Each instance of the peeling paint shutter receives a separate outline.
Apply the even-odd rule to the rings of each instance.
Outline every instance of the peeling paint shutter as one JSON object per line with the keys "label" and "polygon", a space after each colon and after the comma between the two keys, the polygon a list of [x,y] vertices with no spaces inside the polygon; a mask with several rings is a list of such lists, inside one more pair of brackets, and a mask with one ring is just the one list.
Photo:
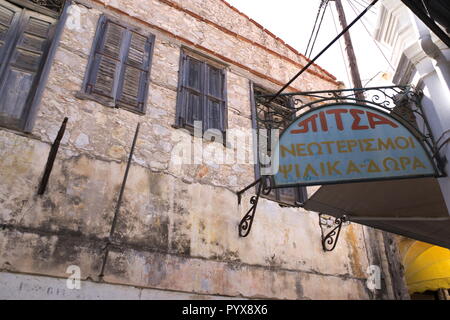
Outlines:
{"label": "peeling paint shutter", "polygon": [[3,1],[0,3],[2,32],[1,49],[2,60],[0,80],[0,124],[12,127],[20,128],[25,120],[28,113],[29,103],[30,98],[35,92],[41,71],[55,30],[56,20],[50,17],[31,11],[24,9],[20,13],[16,7],[13,14],[10,10],[12,6],[6,6]]}
{"label": "peeling paint shutter", "polygon": [[206,65],[206,77],[207,91],[205,95],[206,99],[205,110],[204,112],[206,116],[205,122],[206,124],[206,129],[217,129],[223,132],[225,130],[224,125],[225,106],[224,95],[224,71],[211,66]]}
{"label": "peeling paint shutter", "polygon": [[182,71],[183,71],[180,95],[181,95],[180,101],[179,120],[179,125],[183,126],[194,127],[194,121],[203,121],[203,95],[202,93],[204,85],[203,67],[203,63],[186,55],[183,59]]}
{"label": "peeling paint shutter", "polygon": [[96,95],[100,100],[112,106],[115,106],[115,100],[120,72],[122,53],[122,48],[126,33],[126,28],[106,19],[105,17],[102,17],[100,31],[97,42],[87,88],[87,93]]}
{"label": "peeling paint shutter", "polygon": [[11,47],[14,42],[13,37],[16,28],[17,28],[20,16],[22,9],[11,4],[5,1],[0,1],[0,66],[5,65],[7,52]]}
{"label": "peeling paint shutter", "polygon": [[152,50],[154,41],[154,36],[145,36],[131,28],[114,21],[105,16],[101,16],[98,29],[94,43],[95,48],[92,54],[90,65],[87,77],[86,89],[86,93],[95,97],[95,99],[102,103],[112,107],[120,107],[141,113],[145,113],[145,104],[148,92],[151,63]]}
{"label": "peeling paint shutter", "polygon": [[150,52],[152,45],[153,37],[149,38],[132,31],[130,34],[130,40],[127,53],[122,72],[121,81],[118,98],[118,105],[122,107],[129,108],[136,111],[144,112],[145,100],[147,96],[150,62]]}
{"label": "peeling paint shutter", "polygon": [[296,188],[283,188],[279,190],[279,194],[278,196],[280,201],[286,202],[289,203],[295,203],[297,199],[296,198]]}
{"label": "peeling paint shutter", "polygon": [[306,187],[295,187],[291,188],[283,188],[279,189],[279,192],[277,196],[277,200],[283,203],[290,204],[296,206],[298,202],[299,203],[303,203],[307,200],[307,196]]}
{"label": "peeling paint shutter", "polygon": [[183,53],[182,62],[180,69],[181,71],[178,95],[177,112],[177,125],[187,127],[194,127],[194,121],[202,121],[203,127],[203,131],[213,128],[218,129],[223,132],[225,128],[226,111],[225,110],[226,105],[225,98],[225,74],[223,70],[214,67],[205,62],[193,58]]}

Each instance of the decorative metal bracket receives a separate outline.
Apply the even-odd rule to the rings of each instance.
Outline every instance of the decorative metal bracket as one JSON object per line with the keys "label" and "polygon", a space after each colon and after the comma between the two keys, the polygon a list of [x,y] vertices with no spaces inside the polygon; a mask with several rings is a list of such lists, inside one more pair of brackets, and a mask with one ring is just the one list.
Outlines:
{"label": "decorative metal bracket", "polygon": [[239,224],[239,237],[247,237],[250,233],[254,218],[256,210],[259,200],[261,194],[266,195],[270,194],[271,190],[272,190],[269,176],[263,176],[242,190],[237,193],[238,199],[238,204],[241,204],[242,198],[242,194],[254,186],[258,185],[256,195],[252,196],[250,200],[251,207],[243,218]]}
{"label": "decorative metal bracket", "polygon": [[347,221],[347,217],[345,215],[339,218],[327,217],[323,214],[319,214],[319,223],[321,230],[322,247],[325,252],[330,252],[334,250],[337,244],[340,234],[343,223]]}

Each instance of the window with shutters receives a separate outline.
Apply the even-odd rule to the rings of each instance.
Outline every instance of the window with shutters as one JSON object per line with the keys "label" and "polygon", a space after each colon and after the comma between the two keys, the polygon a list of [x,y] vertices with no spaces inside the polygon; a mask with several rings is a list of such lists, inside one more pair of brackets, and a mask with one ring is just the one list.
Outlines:
{"label": "window with shutters", "polygon": [[6,127],[23,131],[31,123],[30,119],[35,112],[37,104],[37,89],[43,87],[43,71],[50,62],[49,52],[55,36],[59,13],[30,1],[22,0],[8,1],[0,0],[0,125]]}
{"label": "window with shutters", "polygon": [[[254,87],[252,91],[252,102],[253,106],[252,119],[254,128],[257,129],[258,161],[255,167],[255,174],[258,179],[261,174],[261,169],[264,165],[258,160],[262,157],[272,155],[271,143],[272,139],[272,129],[278,129],[280,133],[285,128],[295,119],[295,112],[293,112],[294,104],[291,98],[279,97],[268,104],[266,99],[260,97],[274,93],[259,87]],[[306,201],[307,195],[305,187],[273,189],[269,195],[261,195],[261,196],[279,203],[286,206],[298,206]],[[263,145],[268,146],[262,148]]]}
{"label": "window with shutters", "polygon": [[211,61],[206,60],[196,55],[183,52],[181,59],[176,116],[176,126],[193,130],[196,121],[201,121],[203,133],[209,129],[216,129],[225,134],[227,123],[226,98],[226,77],[224,67],[217,64]]}
{"label": "window with shutters", "polygon": [[85,93],[91,98],[107,106],[124,108],[137,113],[145,113],[148,94],[150,70],[154,39],[154,35],[146,34],[136,28],[124,25],[103,15],[99,22],[84,86]]}

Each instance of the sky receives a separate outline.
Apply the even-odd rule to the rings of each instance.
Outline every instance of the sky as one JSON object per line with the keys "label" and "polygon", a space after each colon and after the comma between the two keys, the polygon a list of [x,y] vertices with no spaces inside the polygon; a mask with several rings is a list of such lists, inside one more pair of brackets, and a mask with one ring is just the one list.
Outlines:
{"label": "sky", "polygon": [[[243,12],[302,53],[304,54],[313,28],[321,0],[226,0],[232,5]],[[355,24],[350,31],[361,75],[363,86],[372,86],[390,84],[381,77],[383,72],[392,76],[393,71],[364,26],[372,33],[377,22],[377,9],[374,8],[365,15],[363,19]],[[339,81],[343,81],[348,87],[352,87],[347,70],[347,62],[343,59],[344,41],[336,43],[315,62],[338,78]],[[342,29],[339,23],[334,2],[330,0],[311,58],[321,51]],[[342,0],[348,23],[352,21],[357,15],[355,11],[359,14],[370,0]],[[389,50],[381,45],[379,45],[385,56],[389,59]]]}

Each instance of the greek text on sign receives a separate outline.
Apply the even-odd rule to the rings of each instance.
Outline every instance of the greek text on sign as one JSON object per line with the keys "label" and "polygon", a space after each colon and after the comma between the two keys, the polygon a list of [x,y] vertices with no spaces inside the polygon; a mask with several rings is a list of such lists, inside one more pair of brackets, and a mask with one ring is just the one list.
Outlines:
{"label": "greek text on sign", "polygon": [[347,104],[325,106],[306,113],[293,122],[282,134],[274,155],[275,164],[278,168],[278,172],[274,176],[275,187],[279,187],[295,185],[318,185],[322,184],[413,177],[435,176],[435,168],[429,156],[421,142],[403,125],[397,120],[385,113],[374,108],[363,106]]}

